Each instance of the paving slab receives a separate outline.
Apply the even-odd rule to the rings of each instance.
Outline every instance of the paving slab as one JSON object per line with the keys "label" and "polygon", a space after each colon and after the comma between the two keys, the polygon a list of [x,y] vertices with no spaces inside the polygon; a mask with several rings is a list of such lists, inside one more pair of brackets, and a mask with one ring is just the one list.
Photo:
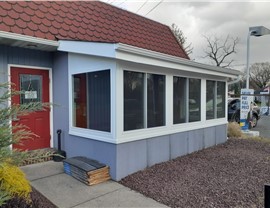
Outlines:
{"label": "paving slab", "polygon": [[78,205],[73,208],[79,208],[98,207],[149,207],[168,207],[164,205],[159,203],[152,199],[146,197],[128,188],[123,186],[122,188],[108,194],[103,195],[84,203]]}
{"label": "paving slab", "polygon": [[64,173],[63,163],[61,162],[47,161],[49,162],[44,162],[30,165],[24,166],[21,167],[21,170],[25,173],[28,180],[31,181],[43,178],[50,176],[59,174]]}
{"label": "paving slab", "polygon": [[100,184],[89,186],[68,175],[63,172],[63,162],[56,162],[50,161],[46,162],[22,167],[21,168],[25,173],[27,177],[31,182],[31,185],[46,197],[59,208],[69,208],[74,207],[78,208],[97,207],[167,207],[161,204],[134,191],[116,182],[111,180]]}
{"label": "paving slab", "polygon": [[34,181],[31,184],[46,197],[53,203],[58,207],[73,207],[79,204],[81,204],[102,195],[112,192],[121,188],[120,184],[110,181],[100,184],[92,186],[88,186],[84,184],[72,177],[68,175],[63,173],[64,174],[60,174]]}

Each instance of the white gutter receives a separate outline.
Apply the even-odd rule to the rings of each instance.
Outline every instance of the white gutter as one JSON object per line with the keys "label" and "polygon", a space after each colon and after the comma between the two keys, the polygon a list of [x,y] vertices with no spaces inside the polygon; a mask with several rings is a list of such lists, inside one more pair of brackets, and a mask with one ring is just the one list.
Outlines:
{"label": "white gutter", "polygon": [[205,69],[212,71],[219,72],[231,75],[238,76],[242,74],[240,71],[232,69],[227,69],[220,67],[204,64],[192,61],[182,58],[153,51],[133,46],[127,45],[128,44],[117,43],[119,44],[115,44],[115,50],[131,53],[142,56],[145,56],[158,59],[172,62],[192,67],[200,68]]}
{"label": "white gutter", "polygon": [[56,49],[59,45],[58,41],[49,40],[40,38],[38,38],[30,36],[24,35],[13,33],[8,32],[0,31],[0,38],[4,38],[18,41],[29,42],[36,44],[39,44],[49,46],[56,47]]}

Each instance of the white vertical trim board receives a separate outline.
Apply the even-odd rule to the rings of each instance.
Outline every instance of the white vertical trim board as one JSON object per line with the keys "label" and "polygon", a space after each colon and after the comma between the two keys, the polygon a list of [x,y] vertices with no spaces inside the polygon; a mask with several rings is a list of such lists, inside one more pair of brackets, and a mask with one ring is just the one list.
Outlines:
{"label": "white vertical trim board", "polygon": [[116,111],[115,117],[116,116],[114,120],[116,124],[115,137],[116,142],[118,142],[118,139],[121,134],[122,134],[124,127],[123,110],[124,112],[124,99],[123,78],[123,68],[122,70],[118,64],[116,70],[116,78],[115,76],[116,81],[115,86],[116,84],[116,95],[115,99],[116,105],[115,107]]}
{"label": "white vertical trim board", "polygon": [[165,81],[165,122],[165,126],[173,126],[173,106],[174,108],[173,103],[173,76],[171,75],[167,75]]}
{"label": "white vertical trim board", "polygon": [[206,81],[205,79],[201,79],[201,120],[202,122],[206,121],[206,96],[207,91],[206,90]]}

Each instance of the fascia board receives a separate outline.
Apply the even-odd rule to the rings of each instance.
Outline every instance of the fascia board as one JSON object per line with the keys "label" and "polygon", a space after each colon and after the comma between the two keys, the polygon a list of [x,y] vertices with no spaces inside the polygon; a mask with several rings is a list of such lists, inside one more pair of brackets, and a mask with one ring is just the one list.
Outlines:
{"label": "fascia board", "polygon": [[[197,73],[202,73],[216,75],[220,76],[227,77],[235,78],[242,74],[242,72],[236,70],[223,68],[209,65],[196,62],[181,58],[152,51],[132,46],[124,44],[118,43],[116,49],[116,58],[120,60],[130,61],[134,62],[134,61],[142,63],[149,64],[149,63],[154,64],[158,66],[167,67],[182,70],[186,70]],[[154,61],[149,62],[149,60],[156,60]]]}
{"label": "fascia board", "polygon": [[24,35],[13,33],[8,32],[0,31],[0,38],[4,38],[13,40],[27,42],[39,44],[49,46],[56,47],[60,46],[59,45],[58,41],[49,40],[40,38],[38,38],[30,36]]}
{"label": "fascia board", "polygon": [[59,40],[59,44],[58,51],[68,52],[81,54],[97,56],[111,58],[115,58],[115,44],[113,43],[101,43],[93,42],[77,41],[73,41]]}

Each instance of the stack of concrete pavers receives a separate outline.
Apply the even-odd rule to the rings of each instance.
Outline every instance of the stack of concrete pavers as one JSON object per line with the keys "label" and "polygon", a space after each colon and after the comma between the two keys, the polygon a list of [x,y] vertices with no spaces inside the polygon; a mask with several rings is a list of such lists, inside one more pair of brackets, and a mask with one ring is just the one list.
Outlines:
{"label": "stack of concrete pavers", "polygon": [[101,183],[110,179],[109,168],[109,167],[104,164],[92,159],[86,157],[78,156],[77,157],[73,157],[65,160],[63,161],[64,167],[64,172],[67,174],[72,176],[82,182],[88,185],[92,185],[96,184]]}

